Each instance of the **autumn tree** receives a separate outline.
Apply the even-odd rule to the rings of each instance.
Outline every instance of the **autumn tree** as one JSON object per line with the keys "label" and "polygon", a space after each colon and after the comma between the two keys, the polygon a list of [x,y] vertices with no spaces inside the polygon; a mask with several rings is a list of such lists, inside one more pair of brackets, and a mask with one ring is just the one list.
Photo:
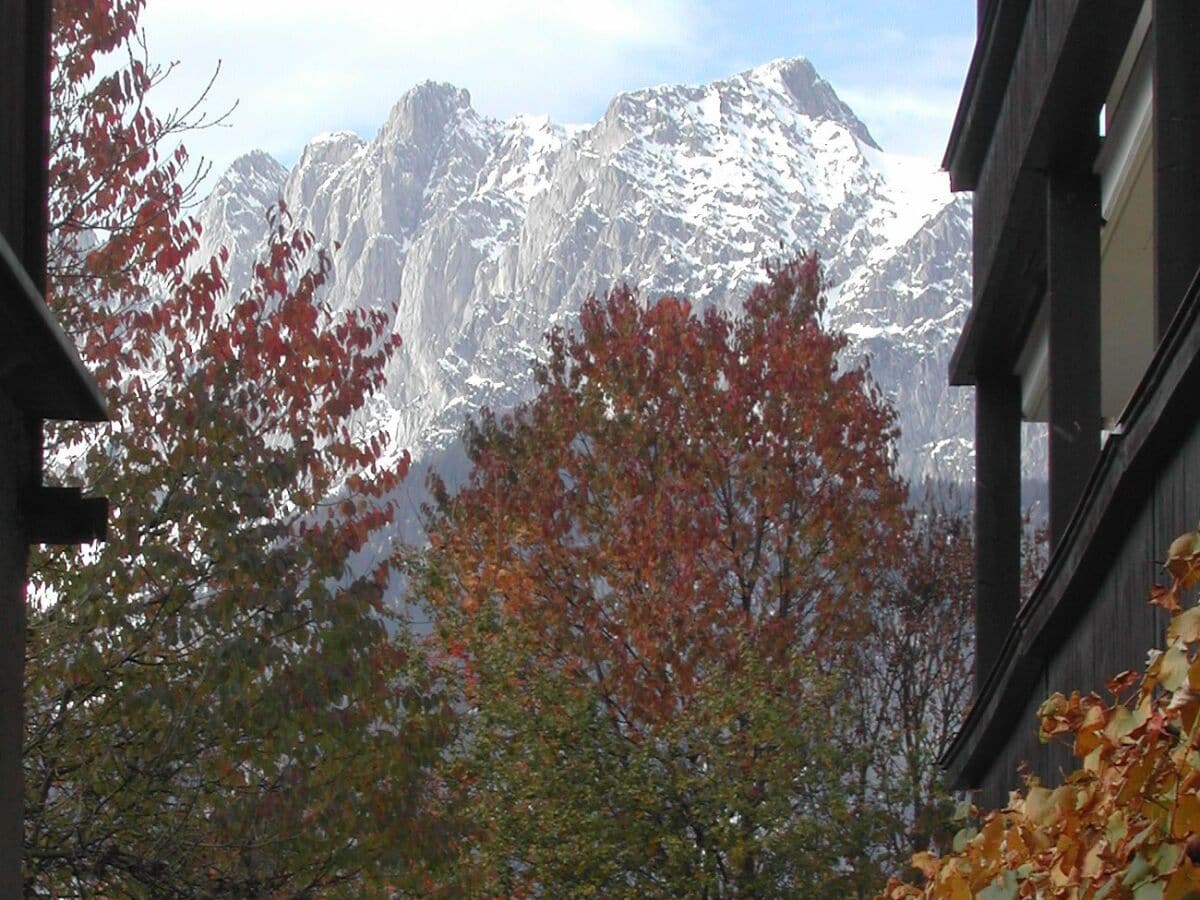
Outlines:
{"label": "autumn tree", "polygon": [[736,317],[669,297],[645,306],[625,287],[584,304],[577,333],[552,333],[535,400],[507,416],[484,413],[466,437],[473,471],[453,497],[435,483],[429,555],[418,589],[434,611],[442,647],[461,663],[470,719],[455,773],[478,828],[461,864],[479,894],[647,896],[849,896],[859,868],[873,864],[852,855],[877,813],[848,794],[845,779],[863,751],[846,738],[847,668],[855,659],[884,572],[896,563],[905,491],[893,472],[893,416],[862,368],[842,365],[845,339],[824,328],[822,282],[817,258],[806,254],[770,272]]}
{"label": "autumn tree", "polygon": [[883,844],[870,850],[882,856],[893,871],[899,871],[916,852],[945,846],[956,829],[952,822],[957,799],[947,787],[938,761],[957,732],[972,696],[973,681],[974,530],[966,505],[951,486],[926,483],[912,507],[903,538],[904,552],[888,577],[884,598],[872,606],[872,628],[859,646],[858,677],[849,683],[858,717],[853,721],[860,744],[871,749],[868,758],[862,761],[856,785],[862,796],[872,795],[887,817],[888,826],[873,836],[883,838]]}
{"label": "autumn tree", "polygon": [[[383,601],[400,553],[385,537],[394,512],[386,497],[404,475],[407,457],[385,449],[381,437],[354,425],[354,415],[382,384],[384,364],[399,344],[381,311],[334,317],[318,298],[331,260],[290,225],[282,205],[264,225],[267,245],[249,290],[228,298],[220,258],[187,268],[200,229],[186,214],[186,154],[166,147],[187,119],[158,119],[144,104],[161,71],[150,66],[139,43],[136,21],[144,0],[56,0],[53,32],[50,299],[108,396],[114,422],[99,431],[66,426],[52,444],[69,448],[49,463],[111,501],[109,541],[80,550],[49,548],[35,560],[31,579],[27,690],[26,888],[30,894],[52,896],[297,896],[418,891],[438,825],[426,816],[426,776],[446,736],[449,716],[420,653]],[[95,67],[107,53],[125,56],[103,76]]]}
{"label": "autumn tree", "polygon": [[1131,897],[1137,900],[1191,900],[1200,895],[1200,637],[1200,606],[1182,607],[1186,595],[1200,578],[1200,532],[1189,532],[1171,543],[1167,566],[1174,579],[1169,588],[1153,588],[1150,599],[1170,612],[1164,650],[1151,650],[1144,672],[1125,671],[1109,679],[1106,694],[1052,694],[1038,709],[1042,741],[1068,740],[1080,765],[1056,787],[1046,786],[1029,776],[1023,790],[1012,793],[1008,806],[964,822],[947,853],[919,852],[912,861],[922,876],[914,883],[892,882],[880,900],[908,898],[1078,898]]}

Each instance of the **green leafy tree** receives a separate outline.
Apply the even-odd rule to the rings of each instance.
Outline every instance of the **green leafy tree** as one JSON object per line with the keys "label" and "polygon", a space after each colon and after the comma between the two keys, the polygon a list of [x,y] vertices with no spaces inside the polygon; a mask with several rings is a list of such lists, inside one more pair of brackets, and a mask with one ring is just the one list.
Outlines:
{"label": "green leafy tree", "polygon": [[[420,650],[383,601],[401,552],[386,536],[394,512],[387,498],[407,470],[407,456],[388,452],[380,436],[354,426],[354,415],[382,383],[384,364],[399,344],[380,311],[333,317],[317,298],[331,261],[277,209],[267,224],[269,243],[247,292],[227,298],[220,258],[187,272],[199,229],[186,215],[185,153],[163,149],[186,120],[159,120],[144,103],[161,73],[140,57],[136,24],[143,0],[58,0],[54,18],[51,186],[51,301],[107,393],[114,422],[98,431],[65,426],[53,444],[72,449],[52,462],[112,503],[109,540],[81,550],[49,548],[37,557],[32,574],[27,675],[26,887],[29,894],[51,896],[288,896],[420,893],[442,832],[428,809],[429,774],[452,720]],[[100,77],[96,61],[108,52],[126,53],[126,64]]]}
{"label": "green leafy tree", "polygon": [[801,255],[752,292],[738,318],[669,297],[644,307],[626,288],[584,305],[578,333],[551,335],[549,362],[538,371],[539,396],[510,416],[483,415],[466,440],[474,471],[454,497],[434,484],[438,505],[429,526],[432,546],[419,588],[434,611],[442,647],[462,665],[469,722],[454,775],[476,828],[460,863],[479,895],[716,896],[850,896],[878,886],[881,818],[871,796],[855,796],[854,778],[869,749],[856,745],[846,681],[852,677],[883,579],[900,555],[905,493],[892,468],[893,417],[862,368],[842,366],[845,340],[822,327],[823,295],[817,258]]}

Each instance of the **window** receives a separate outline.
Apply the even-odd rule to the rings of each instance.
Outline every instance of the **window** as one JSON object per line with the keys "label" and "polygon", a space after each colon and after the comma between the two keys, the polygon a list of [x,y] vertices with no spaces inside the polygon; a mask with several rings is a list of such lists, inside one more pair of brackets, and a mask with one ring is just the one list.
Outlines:
{"label": "window", "polygon": [[1101,186],[1101,214],[1104,222],[1101,235],[1101,407],[1105,428],[1113,428],[1150,360],[1155,344],[1154,287],[1154,156],[1153,89],[1149,41],[1150,3],[1146,0],[1105,105],[1104,141],[1095,166]]}
{"label": "window", "polygon": [[[1098,130],[1104,140],[1094,167],[1100,182],[1102,227],[1099,237],[1101,249],[1101,346],[1100,351],[1102,432],[1111,432],[1145,370],[1155,348],[1154,279],[1154,142],[1152,66],[1150,40],[1151,4],[1146,0],[1101,113]],[[1043,306],[1032,323],[1013,372],[1020,378],[1023,417],[1029,422],[1049,421],[1049,341],[1047,311]]]}

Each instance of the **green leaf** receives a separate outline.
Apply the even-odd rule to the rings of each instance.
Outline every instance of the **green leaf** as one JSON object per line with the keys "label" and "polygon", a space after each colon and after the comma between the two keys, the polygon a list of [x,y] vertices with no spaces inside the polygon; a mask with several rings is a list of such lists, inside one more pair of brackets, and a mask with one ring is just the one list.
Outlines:
{"label": "green leaf", "polygon": [[1151,863],[1144,852],[1138,851],[1130,861],[1122,880],[1122,884],[1127,887],[1134,887],[1153,875],[1153,868]]}
{"label": "green leaf", "polygon": [[999,877],[987,887],[977,893],[977,900],[1012,900],[1018,896],[1019,884],[1016,872],[1006,868]]}

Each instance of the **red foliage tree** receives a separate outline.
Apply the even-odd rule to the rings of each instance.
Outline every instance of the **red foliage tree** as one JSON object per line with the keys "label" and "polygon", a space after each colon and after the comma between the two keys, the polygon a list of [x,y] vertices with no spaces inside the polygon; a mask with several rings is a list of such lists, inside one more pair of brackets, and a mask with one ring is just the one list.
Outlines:
{"label": "red foliage tree", "polygon": [[[838,702],[825,676],[844,670],[870,621],[870,607],[882,574],[897,559],[905,490],[892,471],[893,417],[862,368],[843,368],[844,339],[824,329],[821,272],[814,256],[803,256],[771,272],[737,318],[669,297],[644,307],[626,288],[584,305],[578,333],[551,335],[549,362],[538,371],[538,399],[506,417],[485,413],[466,439],[474,471],[453,498],[434,485],[440,504],[430,526],[432,549],[423,589],[448,650],[462,660],[476,722],[463,775],[483,826],[472,859],[491,859],[490,884],[565,891],[575,877],[603,892],[662,892],[667,882],[691,893],[770,889],[784,883],[843,894],[848,846],[837,833],[862,811],[845,808],[837,796],[838,776],[845,771],[829,721]],[[657,822],[652,834],[578,818],[589,804],[610,806],[607,820]],[[597,790],[600,772],[623,769],[634,783]],[[548,750],[571,775],[544,781],[543,752]]]}
{"label": "red foliage tree", "polygon": [[[139,58],[136,25],[143,0],[58,0],[54,22],[51,188],[51,299],[109,397],[114,421],[100,433],[66,426],[54,445],[71,448],[52,463],[111,499],[110,539],[102,546],[42,553],[33,573],[28,667],[26,881],[29,892],[50,895],[257,896],[396,889],[417,883],[436,824],[411,825],[424,812],[426,777],[450,722],[417,651],[383,600],[400,556],[385,535],[394,511],[387,497],[405,473],[407,456],[386,453],[381,437],[353,424],[399,343],[380,311],[335,318],[318,298],[331,261],[276,210],[253,284],[240,298],[226,298],[220,258],[188,271],[199,228],[186,214],[185,152],[162,149],[187,119],[159,120],[145,106],[145,96],[163,73]],[[128,53],[127,63],[100,77],[95,65],[106,52]]]}

